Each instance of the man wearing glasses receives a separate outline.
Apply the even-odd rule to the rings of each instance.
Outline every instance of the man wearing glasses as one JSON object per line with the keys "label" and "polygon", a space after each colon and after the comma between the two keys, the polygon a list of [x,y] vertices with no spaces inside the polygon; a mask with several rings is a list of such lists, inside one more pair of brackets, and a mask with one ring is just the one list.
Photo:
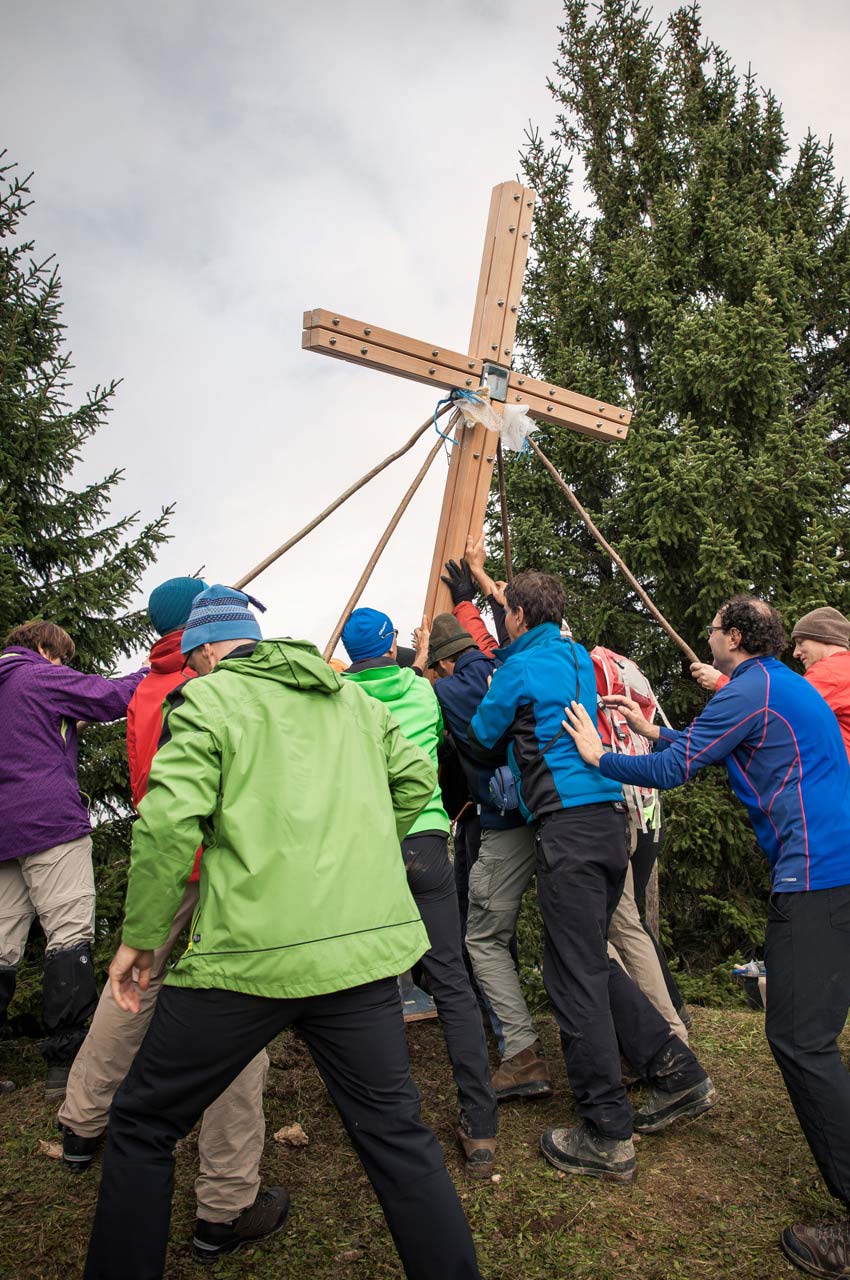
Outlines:
{"label": "man wearing glasses", "polygon": [[[850,809],[850,768],[836,717],[816,689],[778,659],[787,642],[779,614],[762,600],[738,595],[719,608],[707,631],[715,667],[730,679],[686,729],[678,731],[649,724],[631,700],[615,698],[633,729],[656,742],[653,754],[638,758],[604,753],[595,725],[580,705],[573,703],[564,722],[584,760],[608,779],[664,789],[680,785],[708,764],[725,763],[734,792],[746,807],[757,839],[771,863],[772,881],[765,946],[767,977],[766,1034],[805,1136],[830,1193],[847,1209],[850,1205],[850,1078],[836,1044],[850,1008],[850,838],[845,817]],[[850,1276],[850,1221],[846,1219],[814,1226],[795,1224],[781,1232],[781,1246],[791,1261],[812,1274],[825,1277]]]}

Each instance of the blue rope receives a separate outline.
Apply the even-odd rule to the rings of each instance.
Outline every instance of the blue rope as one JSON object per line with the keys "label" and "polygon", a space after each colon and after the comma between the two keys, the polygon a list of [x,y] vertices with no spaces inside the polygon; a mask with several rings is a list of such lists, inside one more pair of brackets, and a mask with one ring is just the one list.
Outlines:
{"label": "blue rope", "polygon": [[437,403],[434,413],[434,428],[439,436],[453,445],[456,443],[454,437],[440,430],[438,423],[438,414],[443,407],[460,400],[464,400],[474,403],[482,403],[482,397],[477,393],[458,388],[453,388],[448,395]]}

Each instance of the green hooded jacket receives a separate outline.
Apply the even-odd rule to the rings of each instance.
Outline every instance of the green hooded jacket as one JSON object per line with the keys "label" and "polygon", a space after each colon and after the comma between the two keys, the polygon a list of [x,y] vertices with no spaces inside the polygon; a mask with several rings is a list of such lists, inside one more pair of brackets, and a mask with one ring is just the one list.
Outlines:
{"label": "green hooded jacket", "polygon": [[[430,682],[409,668],[402,669],[392,660],[385,665],[365,668],[361,671],[345,673],[345,679],[359,685],[369,696],[386,706],[399,725],[404,736],[428,754],[436,771],[437,768],[437,748],[443,737],[444,731],[441,708]],[[427,804],[410,828],[409,835],[424,831],[450,832],[450,823],[442,801],[440,787],[437,783]]]}
{"label": "green hooded jacket", "polygon": [[404,972],[428,949],[429,939],[407,885],[398,843],[434,792],[435,771],[427,756],[404,736],[389,712],[327,666],[312,643],[288,640],[269,640],[222,660],[210,675],[187,682],[169,696],[165,727],[135,828],[122,941],[144,951],[163,944],[182,897],[198,844],[203,844],[199,904],[187,949],[168,976],[169,985],[236,990],[266,997],[299,998],[348,988]]}

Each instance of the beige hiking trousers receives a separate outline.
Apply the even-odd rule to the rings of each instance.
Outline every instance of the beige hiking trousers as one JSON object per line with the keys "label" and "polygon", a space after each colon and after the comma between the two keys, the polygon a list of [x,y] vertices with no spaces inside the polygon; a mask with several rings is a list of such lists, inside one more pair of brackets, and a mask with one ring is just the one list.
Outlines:
{"label": "beige hiking trousers", "polygon": [[642,925],[635,900],[633,875],[630,863],[621,898],[608,926],[609,954],[617,960],[669,1025],[671,1032],[687,1044],[688,1034],[671,1001],[653,942]]}
{"label": "beige hiking trousers", "polygon": [[[65,1100],[57,1118],[80,1137],[96,1137],[105,1130],[113,1096],[126,1075],[147,1031],[176,939],[195,911],[199,894],[198,883],[188,884],[166,943],[155,951],[150,983],[146,992],[140,992],[141,1010],[137,1015],[121,1010],[114,1001],[109,982],[105,986],[87,1036],[71,1068]],[[204,1113],[198,1140],[200,1172],[195,1184],[199,1218],[215,1223],[228,1222],[253,1203],[260,1187],[259,1168],[265,1134],[263,1091],[270,1061],[263,1049]]]}
{"label": "beige hiking trousers", "polygon": [[66,950],[82,942],[92,942],[94,934],[95,889],[92,864],[92,841],[88,835],[44,850],[0,863],[0,966],[13,968],[20,963],[33,919],[37,914],[45,934],[47,951]]}

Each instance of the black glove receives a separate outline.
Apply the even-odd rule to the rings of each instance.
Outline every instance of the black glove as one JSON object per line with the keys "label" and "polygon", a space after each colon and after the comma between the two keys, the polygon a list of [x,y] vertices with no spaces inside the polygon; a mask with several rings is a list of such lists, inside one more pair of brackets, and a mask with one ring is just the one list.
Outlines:
{"label": "black glove", "polygon": [[454,560],[447,561],[445,567],[448,574],[441,576],[441,581],[446,584],[450,591],[452,602],[455,606],[463,601],[473,601],[477,589],[466,561],[462,559],[459,564]]}

